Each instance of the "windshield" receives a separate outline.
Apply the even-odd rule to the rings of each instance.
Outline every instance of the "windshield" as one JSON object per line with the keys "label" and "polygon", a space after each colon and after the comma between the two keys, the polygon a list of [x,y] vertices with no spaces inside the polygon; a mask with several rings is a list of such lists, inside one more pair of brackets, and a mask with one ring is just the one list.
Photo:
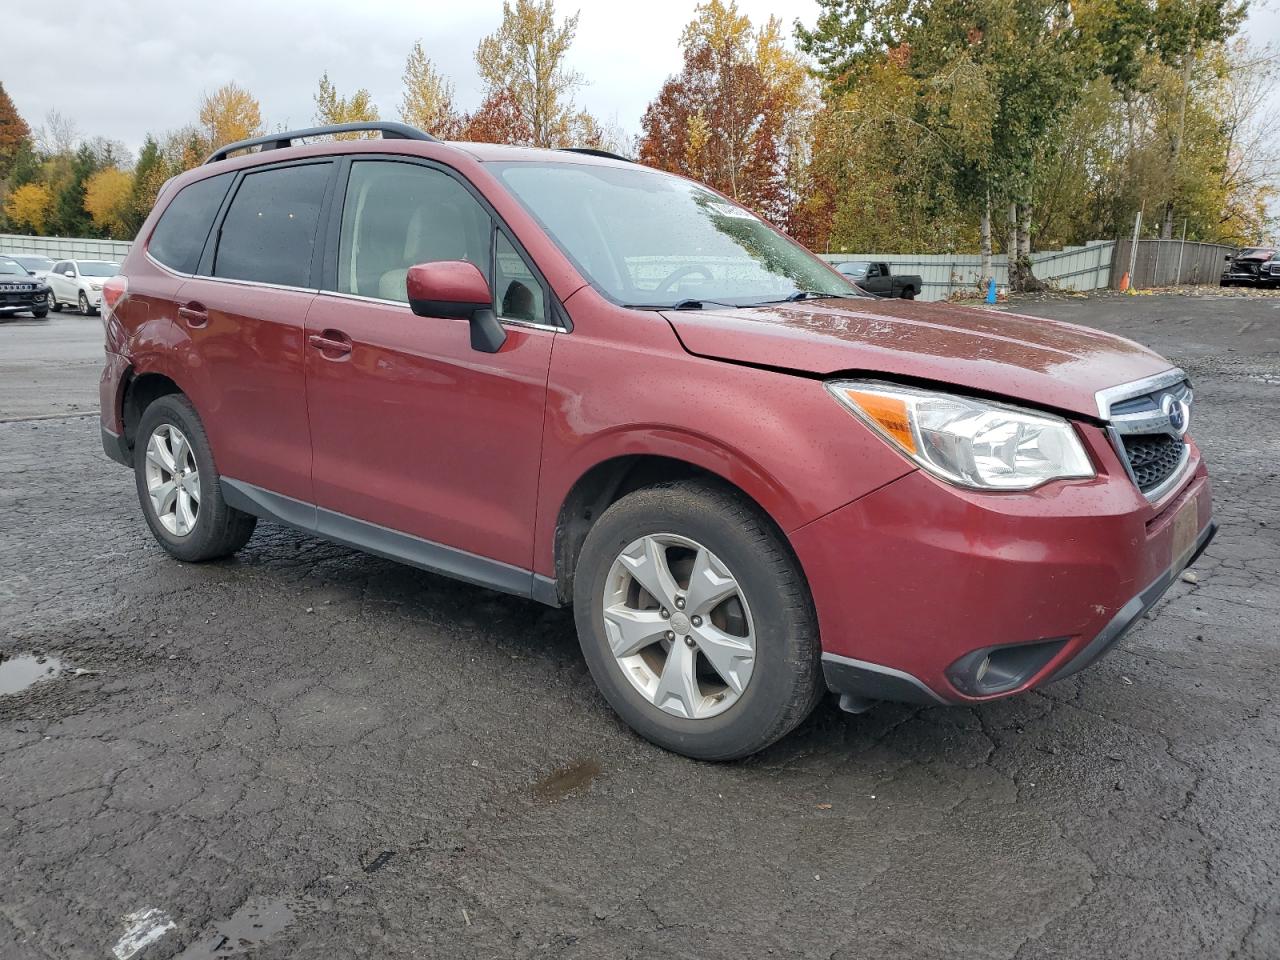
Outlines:
{"label": "windshield", "polygon": [[0,275],[10,276],[15,275],[27,277],[29,272],[20,264],[12,260],[0,259]]}
{"label": "windshield", "polygon": [[76,262],[81,276],[92,277],[112,277],[120,272],[120,263],[101,261],[83,260]]}
{"label": "windshield", "polygon": [[794,242],[778,233],[750,212],[689,181],[645,168],[549,162],[492,164],[497,175],[594,286],[617,303],[642,307],[697,306],[704,302],[737,306],[774,302],[807,295],[858,297],[866,295]]}
{"label": "windshield", "polygon": [[12,258],[30,270],[49,270],[54,264],[53,260],[40,256],[20,256]]}
{"label": "windshield", "polygon": [[869,267],[869,263],[865,262],[847,262],[839,265],[837,269],[843,274],[848,276],[861,278],[865,276]]}

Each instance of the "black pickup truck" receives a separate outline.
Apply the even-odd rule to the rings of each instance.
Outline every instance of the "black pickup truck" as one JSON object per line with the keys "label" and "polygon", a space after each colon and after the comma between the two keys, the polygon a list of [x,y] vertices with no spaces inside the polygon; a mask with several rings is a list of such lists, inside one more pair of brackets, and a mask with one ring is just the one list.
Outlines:
{"label": "black pickup truck", "polygon": [[1263,286],[1271,285],[1276,282],[1269,269],[1269,264],[1276,255],[1276,250],[1272,248],[1255,247],[1257,248],[1244,248],[1232,255],[1225,255],[1226,265],[1220,279],[1220,286],[1244,285]]}
{"label": "black pickup truck", "polygon": [[35,276],[22,265],[13,259],[0,255],[0,317],[8,316],[19,312],[29,312],[37,319],[43,319],[48,315],[50,289],[46,283]]}
{"label": "black pickup truck", "polygon": [[918,275],[896,275],[892,273],[888,263],[880,262],[852,261],[838,264],[836,269],[855,283],[859,287],[875,295],[886,298],[914,299],[922,289],[922,278]]}

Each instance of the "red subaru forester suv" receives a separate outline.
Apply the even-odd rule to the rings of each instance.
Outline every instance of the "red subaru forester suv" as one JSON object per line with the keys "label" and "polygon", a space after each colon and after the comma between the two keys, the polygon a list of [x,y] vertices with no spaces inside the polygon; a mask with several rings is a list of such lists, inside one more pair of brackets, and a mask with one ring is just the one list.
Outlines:
{"label": "red subaru forester suv", "polygon": [[[104,289],[107,364],[101,381],[102,441],[109,456],[133,468],[143,513],[159,544],[185,562],[222,558],[244,546],[261,517],[409,564],[556,606],[573,604],[583,654],[605,698],[630,726],[655,743],[696,758],[728,759],[756,752],[797,726],[828,687],[855,713],[880,700],[966,705],[1036,687],[1077,672],[1109,649],[1207,544],[1215,529],[1205,465],[1187,433],[1193,392],[1183,372],[1135,343],[1087,328],[977,309],[874,299],[749,211],[697,183],[598,153],[441,142],[402,124],[371,124],[296,131],[231,145],[165,186],[119,276]],[[381,131],[382,138],[294,142],[357,129]]]}

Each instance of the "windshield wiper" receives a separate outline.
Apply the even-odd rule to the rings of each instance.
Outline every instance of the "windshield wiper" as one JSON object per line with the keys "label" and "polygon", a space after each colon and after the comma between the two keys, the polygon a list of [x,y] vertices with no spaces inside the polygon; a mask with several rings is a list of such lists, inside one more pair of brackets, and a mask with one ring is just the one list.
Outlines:
{"label": "windshield wiper", "polygon": [[798,290],[777,302],[795,302],[810,299],[838,298],[855,299],[861,299],[862,295],[855,293],[842,293],[818,291]]}

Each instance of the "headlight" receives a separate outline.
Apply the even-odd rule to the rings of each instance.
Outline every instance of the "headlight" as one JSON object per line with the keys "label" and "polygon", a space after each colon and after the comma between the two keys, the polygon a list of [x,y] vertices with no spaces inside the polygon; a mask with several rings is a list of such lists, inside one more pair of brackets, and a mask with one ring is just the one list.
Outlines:
{"label": "headlight", "polygon": [[95,291],[99,291],[102,289],[102,285],[97,283],[90,283],[89,285],[91,290]]}
{"label": "headlight", "polygon": [[836,381],[825,384],[834,397],[882,437],[933,475],[959,486],[990,490],[1028,490],[1054,479],[1094,477],[1096,473],[1072,425],[1062,418],[1009,406],[926,390],[865,381]]}

